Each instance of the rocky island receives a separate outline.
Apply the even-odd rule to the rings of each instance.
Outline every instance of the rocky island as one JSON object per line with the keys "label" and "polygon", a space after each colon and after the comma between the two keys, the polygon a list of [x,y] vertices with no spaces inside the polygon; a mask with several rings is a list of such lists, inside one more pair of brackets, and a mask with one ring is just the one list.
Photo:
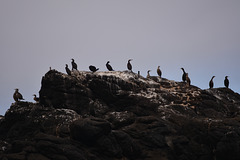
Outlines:
{"label": "rocky island", "polygon": [[4,116],[0,117],[0,160],[137,160],[240,160],[240,95],[227,88],[216,88],[203,90],[195,86],[189,86],[183,82],[178,82],[153,76],[149,78],[145,78],[135,73],[126,71],[91,72],[79,72],[69,75],[53,70],[51,70],[42,77],[41,88],[39,92],[40,102],[34,103],[21,101],[12,104]]}

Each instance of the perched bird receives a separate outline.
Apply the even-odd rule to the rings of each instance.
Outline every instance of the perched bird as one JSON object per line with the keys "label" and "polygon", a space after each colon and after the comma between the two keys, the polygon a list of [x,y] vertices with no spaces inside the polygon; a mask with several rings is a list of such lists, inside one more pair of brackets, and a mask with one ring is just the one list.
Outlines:
{"label": "perched bird", "polygon": [[189,86],[190,86],[191,82],[190,78],[189,77],[187,72],[186,74],[186,81]]}
{"label": "perched bird", "polygon": [[209,83],[209,87],[210,89],[213,88],[214,85],[213,80],[215,76],[212,76],[212,77]]}
{"label": "perched bird", "polygon": [[148,73],[152,70],[148,70],[147,73],[147,77],[145,78],[150,78],[150,73]]}
{"label": "perched bird", "polygon": [[72,60],[71,65],[72,63],[72,70],[75,70],[73,69],[77,70],[77,65],[74,60],[75,59],[70,59]]}
{"label": "perched bird", "polygon": [[97,68],[94,66],[90,65],[89,67],[90,71],[95,72],[100,69],[98,68]]}
{"label": "perched bird", "polygon": [[127,65],[128,71],[129,69],[132,73],[132,66],[130,62],[131,61],[133,60],[131,59],[129,59]]}
{"label": "perched bird", "polygon": [[35,96],[37,95],[36,94],[32,95],[34,96],[33,100],[34,100],[38,103],[40,100],[40,98]]}
{"label": "perched bird", "polygon": [[226,88],[229,88],[229,83],[228,76],[225,76],[224,84]]}
{"label": "perched bird", "polygon": [[161,77],[162,73],[160,69],[160,66],[158,66],[157,71],[157,73],[161,79]]}
{"label": "perched bird", "polygon": [[109,61],[107,61],[106,66],[109,71],[114,71],[112,67],[109,63],[111,62]]}
{"label": "perched bird", "polygon": [[183,82],[187,81],[186,80],[186,73],[184,69],[185,68],[181,68],[183,72],[182,79]]}
{"label": "perched bird", "polygon": [[67,74],[71,76],[71,72],[70,69],[69,69],[67,64],[66,63],[65,69],[67,73]]}
{"label": "perched bird", "polygon": [[24,100],[23,97],[21,93],[19,93],[19,89],[15,89],[15,91],[13,95],[14,100],[17,102],[20,100]]}

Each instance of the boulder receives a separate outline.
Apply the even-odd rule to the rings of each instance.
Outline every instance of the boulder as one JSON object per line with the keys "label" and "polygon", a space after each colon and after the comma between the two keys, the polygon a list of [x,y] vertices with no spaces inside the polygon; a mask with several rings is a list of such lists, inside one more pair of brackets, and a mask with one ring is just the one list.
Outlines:
{"label": "boulder", "polygon": [[111,131],[111,124],[105,120],[104,119],[96,118],[87,118],[83,119],[80,119],[73,122],[70,126],[70,133],[72,138],[79,141],[84,143],[88,145],[92,145],[101,137],[105,135],[108,135]]}

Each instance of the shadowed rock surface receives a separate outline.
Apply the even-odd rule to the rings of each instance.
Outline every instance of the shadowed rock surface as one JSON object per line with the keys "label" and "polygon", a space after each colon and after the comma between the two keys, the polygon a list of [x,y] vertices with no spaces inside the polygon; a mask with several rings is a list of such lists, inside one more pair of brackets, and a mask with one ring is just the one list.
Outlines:
{"label": "shadowed rock surface", "polygon": [[239,113],[240,101],[240,95],[227,88],[219,88],[203,90],[194,86],[187,86],[186,83],[173,81],[162,78],[152,76],[148,79],[141,77],[134,73],[126,71],[122,72],[118,71],[90,73],[92,72],[80,72],[74,73],[70,76],[59,72],[54,69],[44,75],[40,92],[40,103],[20,102],[13,103],[5,115],[0,117],[0,159],[9,160],[113,160],[131,159],[158,160],[236,160],[240,159],[240,117]]}

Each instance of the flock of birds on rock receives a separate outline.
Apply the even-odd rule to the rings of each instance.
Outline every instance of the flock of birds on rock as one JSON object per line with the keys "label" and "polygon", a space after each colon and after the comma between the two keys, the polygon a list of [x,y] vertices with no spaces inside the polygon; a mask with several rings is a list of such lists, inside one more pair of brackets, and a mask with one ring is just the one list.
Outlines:
{"label": "flock of birds on rock", "polygon": [[[19,89],[15,89],[15,91],[13,95],[13,100],[14,98],[15,102],[17,102],[21,100],[25,100],[24,99],[22,95],[19,91]],[[40,100],[40,98],[35,95],[37,94],[33,94],[34,98],[32,99],[38,103]]]}
{"label": "flock of birds on rock", "polygon": [[[182,81],[186,83],[189,87],[191,83],[190,77],[189,79],[188,73],[185,72],[184,68],[181,68],[182,72],[183,70]],[[17,102],[21,100],[24,100],[22,95],[23,94],[19,93],[19,89],[15,89],[15,91],[13,95],[13,99]],[[77,65],[74,60],[75,59],[70,59],[72,60],[71,65],[72,63],[72,71],[75,70],[77,70],[78,72]],[[89,70],[93,73],[99,70],[99,69],[92,65],[90,65],[89,68]],[[127,69],[132,72],[132,66],[130,62],[133,60],[131,59],[129,59],[127,63]],[[227,88],[229,87],[229,83],[228,76],[225,76],[224,83],[225,87]],[[108,70],[109,71],[114,71],[112,67],[109,63],[111,62],[107,60],[106,67]],[[214,80],[215,76],[212,76],[211,80],[209,82],[209,88],[212,89],[214,85],[213,78]],[[67,64],[66,63],[65,69],[67,73],[67,74],[71,76],[72,74],[71,70],[69,69]],[[157,71],[158,76],[161,78],[162,74],[162,71],[160,70],[160,66],[158,66]],[[40,99],[34,93],[34,97],[33,99],[38,103]],[[148,70],[147,73],[147,78],[150,78],[150,71],[152,70]],[[50,69],[51,71],[51,68]]]}
{"label": "flock of birds on rock", "polygon": [[[191,81],[188,75],[189,74],[185,72],[184,68],[181,68],[183,72],[182,79],[182,81],[187,83],[189,86],[191,83]],[[70,59],[72,60],[71,65],[72,63],[72,71],[75,70],[77,70],[77,65],[74,60],[75,59]],[[96,66],[90,65],[89,68],[89,70],[93,72],[93,73],[99,70],[99,68],[94,67]],[[129,59],[127,63],[127,69],[132,72],[132,66],[130,62],[133,60],[131,59]],[[229,87],[229,83],[228,76],[225,76],[224,84],[227,89]],[[108,70],[109,71],[114,71],[112,67],[109,63],[111,62],[107,60],[106,67]],[[209,83],[209,87],[210,89],[214,87],[213,78],[216,76],[213,76],[210,81]],[[161,78],[162,74],[162,71],[160,70],[160,66],[158,66],[157,71],[158,76]],[[67,63],[65,68],[68,75],[72,75],[71,74],[70,68],[69,70]],[[147,78],[151,78],[150,73],[151,70],[148,70],[147,73]]]}

